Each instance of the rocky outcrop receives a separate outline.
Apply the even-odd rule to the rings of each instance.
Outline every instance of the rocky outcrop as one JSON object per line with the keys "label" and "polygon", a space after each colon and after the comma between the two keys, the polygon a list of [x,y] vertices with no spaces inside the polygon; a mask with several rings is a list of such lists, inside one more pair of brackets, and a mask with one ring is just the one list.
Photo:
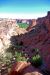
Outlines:
{"label": "rocky outcrop", "polygon": [[12,68],[9,75],[13,75],[11,74],[15,75],[13,74],[18,75],[44,75],[41,73],[35,68],[31,65],[32,64],[28,62],[28,63],[25,61],[19,61],[21,62],[17,62]]}

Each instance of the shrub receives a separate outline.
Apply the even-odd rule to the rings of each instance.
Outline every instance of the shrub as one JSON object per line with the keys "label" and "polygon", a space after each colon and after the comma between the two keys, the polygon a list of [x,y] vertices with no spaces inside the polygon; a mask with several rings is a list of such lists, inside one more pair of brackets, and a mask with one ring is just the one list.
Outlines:
{"label": "shrub", "polygon": [[19,52],[15,52],[15,55],[16,61],[27,61],[27,60],[23,55],[23,54]]}
{"label": "shrub", "polygon": [[36,67],[38,67],[42,65],[42,59],[40,55],[38,54],[34,56],[33,56],[31,60],[32,65]]}

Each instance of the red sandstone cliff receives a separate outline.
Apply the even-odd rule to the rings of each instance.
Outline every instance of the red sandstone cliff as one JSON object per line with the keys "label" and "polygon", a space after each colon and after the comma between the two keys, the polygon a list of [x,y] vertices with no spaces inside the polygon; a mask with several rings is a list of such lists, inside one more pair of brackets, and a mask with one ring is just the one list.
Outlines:
{"label": "red sandstone cliff", "polygon": [[39,48],[40,49],[40,53],[45,63],[47,69],[50,70],[50,12],[48,12],[47,16],[42,18],[36,19],[38,20],[31,20],[33,21],[31,26],[29,26],[28,30],[27,28],[28,32],[28,33],[23,36],[22,39],[23,42],[25,46],[27,46],[27,48],[25,50],[25,51],[30,57],[34,54],[30,51],[34,48]]}

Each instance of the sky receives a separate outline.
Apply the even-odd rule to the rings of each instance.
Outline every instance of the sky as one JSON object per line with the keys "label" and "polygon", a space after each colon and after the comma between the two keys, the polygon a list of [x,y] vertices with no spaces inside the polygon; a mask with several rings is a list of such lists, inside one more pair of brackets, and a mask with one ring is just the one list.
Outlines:
{"label": "sky", "polygon": [[50,11],[50,0],[0,0],[0,17],[7,18],[19,18],[17,19],[21,18],[25,19],[29,18],[33,19],[31,18],[36,18],[45,16],[47,13],[47,11]]}

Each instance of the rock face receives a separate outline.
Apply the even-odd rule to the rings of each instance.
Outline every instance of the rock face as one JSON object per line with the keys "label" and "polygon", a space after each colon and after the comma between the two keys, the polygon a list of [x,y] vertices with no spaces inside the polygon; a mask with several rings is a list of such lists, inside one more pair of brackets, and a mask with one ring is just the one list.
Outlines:
{"label": "rock face", "polygon": [[[50,71],[50,63],[49,62],[50,60],[49,59],[50,59],[50,12],[48,12],[48,15],[45,17],[37,19],[35,22],[33,21],[34,23],[32,24],[32,26],[29,27],[28,29],[28,33],[26,33],[25,35],[23,35],[22,40],[24,44],[24,46],[27,46],[27,47],[25,51],[31,57],[33,54],[32,51],[31,51],[33,48],[37,48],[40,49],[40,55],[42,56],[43,59],[46,66],[46,69]],[[35,24],[36,24],[36,25]],[[34,25],[35,25],[35,26]],[[29,54],[30,53],[30,54]]]}

